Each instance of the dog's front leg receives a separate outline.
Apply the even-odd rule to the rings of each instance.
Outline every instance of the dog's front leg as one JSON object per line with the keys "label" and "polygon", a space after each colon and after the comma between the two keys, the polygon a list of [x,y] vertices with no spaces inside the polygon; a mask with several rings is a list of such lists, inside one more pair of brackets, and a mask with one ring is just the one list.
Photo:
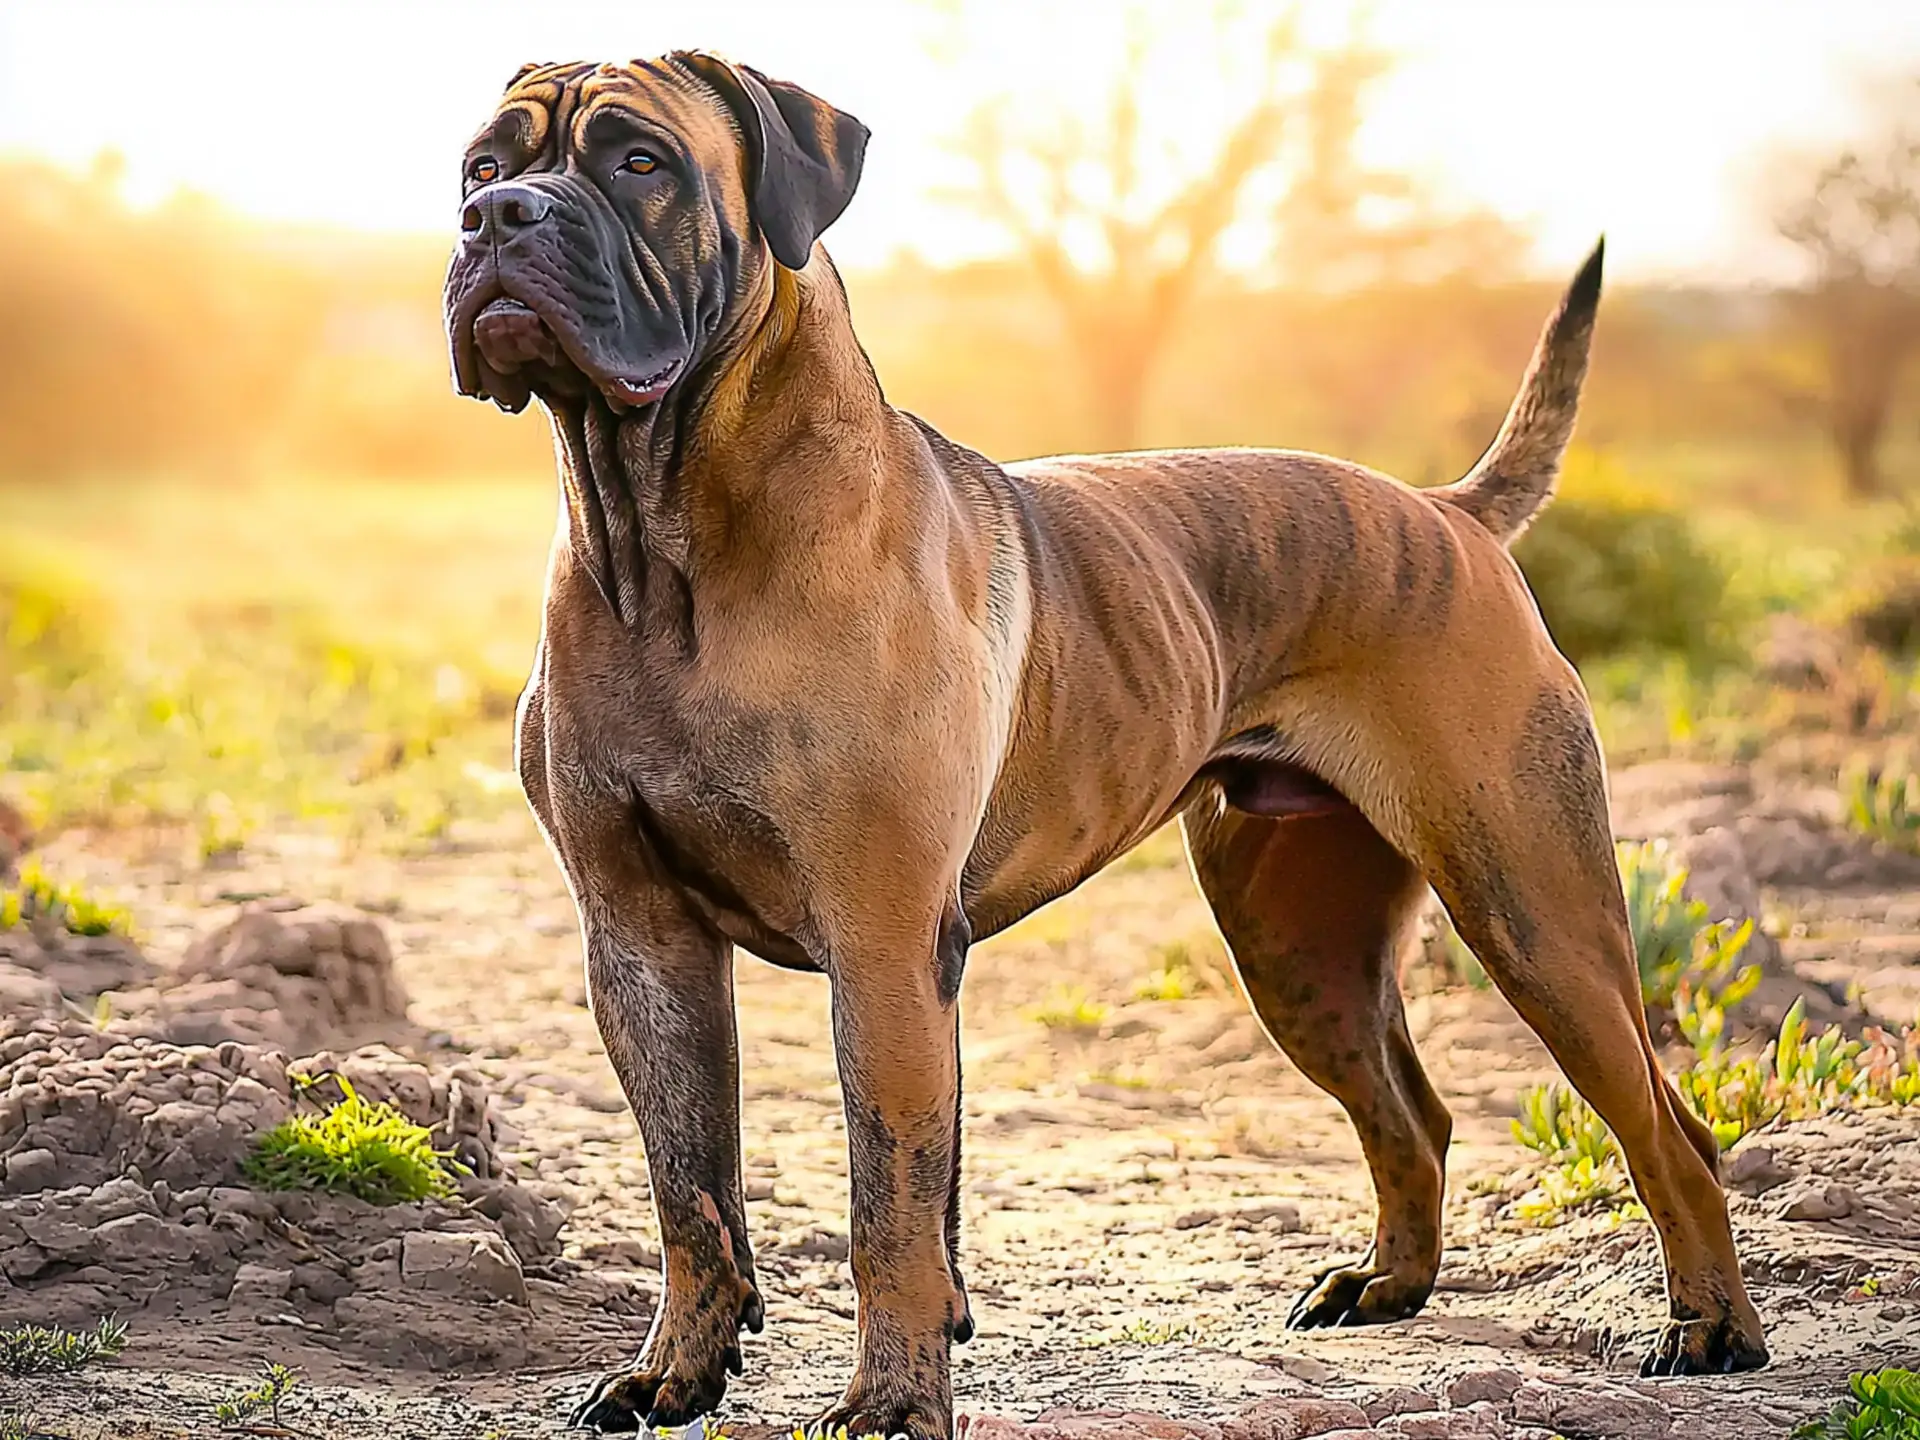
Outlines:
{"label": "dog's front leg", "polygon": [[740,1374],[739,1327],[760,1331],[764,1316],[746,1231],[740,1171],[739,1079],[730,946],[689,919],[673,896],[654,889],[620,897],[617,916],[583,888],[581,905],[590,1003],[604,1044],[641,1128],[664,1256],[665,1294],[633,1368],[603,1377],[573,1415],[573,1425],[607,1434],[686,1424],[719,1406],[730,1372]]}
{"label": "dog's front leg", "polygon": [[832,970],[833,1029],[844,1100],[850,1154],[852,1267],[858,1294],[858,1342],[854,1374],[841,1401],[821,1418],[828,1434],[844,1424],[848,1434],[907,1435],[919,1440],[946,1440],[953,1426],[948,1347],[972,1328],[952,1252],[959,1155],[958,1000],[943,992],[933,954],[908,952],[837,955]]}

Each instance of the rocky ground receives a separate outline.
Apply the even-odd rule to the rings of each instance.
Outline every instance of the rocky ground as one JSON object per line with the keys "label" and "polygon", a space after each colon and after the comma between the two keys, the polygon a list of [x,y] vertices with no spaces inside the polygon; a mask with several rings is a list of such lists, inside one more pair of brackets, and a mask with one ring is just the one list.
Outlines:
{"label": "rocky ground", "polygon": [[[207,870],[123,839],[64,837],[46,866],[132,901],[140,944],[4,934],[0,942],[0,1323],[81,1323],[116,1313],[132,1327],[122,1359],[67,1379],[0,1380],[0,1408],[63,1440],[211,1434],[213,1405],[268,1359],[299,1367],[306,1381],[284,1413],[299,1433],[441,1440],[552,1436],[595,1369],[627,1358],[656,1297],[658,1255],[640,1146],[584,1007],[571,909],[558,875],[525,826],[426,857],[349,860],[304,839],[249,848],[230,869]],[[973,1440],[1511,1436],[1768,1436],[1828,1406],[1849,1370],[1920,1360],[1920,1115],[1835,1116],[1756,1137],[1731,1157],[1735,1226],[1777,1363],[1738,1380],[1639,1382],[1632,1365],[1661,1312],[1657,1250],[1646,1225],[1591,1216],[1546,1231],[1516,1221],[1507,1199],[1526,1158],[1508,1134],[1520,1090],[1556,1074],[1540,1046],[1495,995],[1409,971],[1410,1019],[1423,1056],[1455,1115],[1446,1269],[1424,1315],[1388,1329],[1290,1335],[1286,1308],[1317,1270],[1364,1249],[1371,1203],[1357,1144],[1340,1111],[1277,1055],[1226,985],[1180,1001],[1136,999],[1137,986],[1178,949],[1203,978],[1222,973],[1219,946],[1170,836],[975,952],[965,989],[967,1274],[981,1337],[956,1354],[956,1392]],[[1863,844],[1838,827],[1836,798],[1735,770],[1661,763],[1615,777],[1619,833],[1670,839],[1717,910],[1765,919],[1768,979],[1743,1018],[1761,1027],[1806,993],[1816,1023],[1908,1023],[1920,1001],[1920,862]],[[821,981],[739,960],[748,1191],[769,1319],[728,1402],[732,1434],[803,1419],[835,1398],[853,1350],[843,1137]],[[250,1136],[305,1102],[297,1078],[334,1070],[433,1128],[476,1171],[459,1200],[389,1208],[249,1190],[238,1172]],[[1070,1009],[1067,986],[1107,1005],[1049,1029],[1035,1008]]]}

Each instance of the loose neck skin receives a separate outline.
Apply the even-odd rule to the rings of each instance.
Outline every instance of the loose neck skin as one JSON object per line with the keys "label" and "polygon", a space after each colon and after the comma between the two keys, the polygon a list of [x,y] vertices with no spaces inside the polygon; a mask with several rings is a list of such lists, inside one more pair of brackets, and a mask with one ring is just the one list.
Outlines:
{"label": "loose neck skin", "polygon": [[617,415],[598,394],[549,400],[571,549],[625,627],[646,634],[664,626],[690,643],[693,596],[737,583],[764,588],[776,568],[819,555],[825,545],[856,552],[874,539],[875,499],[898,433],[868,360],[857,344],[838,275],[822,252],[801,272],[768,261],[735,308],[738,316],[709,346],[708,355],[670,395],[642,412]]}

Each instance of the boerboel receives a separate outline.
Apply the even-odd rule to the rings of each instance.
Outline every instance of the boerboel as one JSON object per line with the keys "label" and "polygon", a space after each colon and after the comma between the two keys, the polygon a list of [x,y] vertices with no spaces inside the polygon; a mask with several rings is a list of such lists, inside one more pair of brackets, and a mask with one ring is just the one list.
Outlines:
{"label": "boerboel", "polygon": [[618,65],[541,65],[521,72],[466,154],[463,231],[444,297],[458,389],[516,412],[536,396],[552,415],[563,501],[548,572],[544,631],[518,718],[518,774],[577,900],[593,1013],[642,1130],[665,1255],[665,1293],[637,1361],[599,1383],[573,1418],[601,1433],[681,1423],[714,1409],[763,1315],[743,1204],[731,949],[828,976],[847,1125],[859,1346],[851,1383],[823,1419],[854,1431],[945,1438],[951,1430],[949,1347],[974,1329],[959,1266],[959,994],[968,947],[1073,887],[1174,816],[1261,1021],[1298,1066],[1346,1107],[1362,1139],[1380,1207],[1369,1254],[1320,1276],[1289,1317],[1298,1328],[1392,1321],[1418,1312],[1436,1281],[1448,1115],[1415,1057],[1395,981],[1394,953],[1431,884],[1490,975],[1617,1134],[1663,1247],[1670,1313],[1644,1368],[1658,1374],[1749,1369],[1768,1357],[1734,1254],[1711,1134],[1677,1101],[1651,1048],[1609,835],[1603,765],[1580,680],[1552,644],[1506,546],[1549,496],[1573,423],[1601,283],[1597,249],[1549,323],[1499,435],[1464,481],[1425,492],[1322,455],[1246,449],[1056,458],[1002,468],[890,406],[854,334],[841,281],[816,240],[853,198],[868,131],[811,93],[702,52]]}

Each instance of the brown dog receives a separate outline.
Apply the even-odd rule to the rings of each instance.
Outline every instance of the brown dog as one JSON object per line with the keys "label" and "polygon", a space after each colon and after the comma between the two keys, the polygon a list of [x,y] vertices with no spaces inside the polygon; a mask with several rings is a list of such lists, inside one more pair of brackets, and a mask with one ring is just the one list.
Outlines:
{"label": "brown dog", "polygon": [[1493,978],[1618,1135],[1664,1248],[1671,1314],[1646,1365],[1653,1374],[1752,1368],[1768,1354],[1733,1251],[1712,1139],[1665,1082],[1648,1037],[1607,822],[1603,769],[1580,680],[1552,645],[1506,545],[1549,496],[1574,416],[1601,279],[1597,250],[1550,323],[1499,437],[1465,481],[1425,493],[1340,460],[1284,451],[1214,450],[1053,459],[1004,470],[886,404],[818,237],[853,196],[867,131],[813,95],[698,52],[620,66],[530,66],[469,149],[463,230],[445,301],[459,389],[516,410],[537,395],[554,421],[564,506],[549,570],[545,629],[519,719],[518,770],[578,903],[594,1014],[644,1135],[665,1255],[665,1297],[633,1369],[602,1381],[574,1419],[601,1432],[684,1422],[715,1407],[761,1314],[742,1198],[731,948],[828,975],[850,1150],[859,1354],[849,1388],[824,1419],[857,1433],[950,1434],[949,1346],[973,1328],[958,1267],[958,998],[967,946],[1065,892],[1175,815],[1254,1005],[1274,1040],[1353,1117],[1379,1194],[1377,1238],[1365,1259],[1323,1275],[1290,1317],[1298,1327],[1390,1321],[1417,1312],[1436,1280],[1448,1115],[1415,1058],[1394,980],[1393,953],[1430,883]]}

